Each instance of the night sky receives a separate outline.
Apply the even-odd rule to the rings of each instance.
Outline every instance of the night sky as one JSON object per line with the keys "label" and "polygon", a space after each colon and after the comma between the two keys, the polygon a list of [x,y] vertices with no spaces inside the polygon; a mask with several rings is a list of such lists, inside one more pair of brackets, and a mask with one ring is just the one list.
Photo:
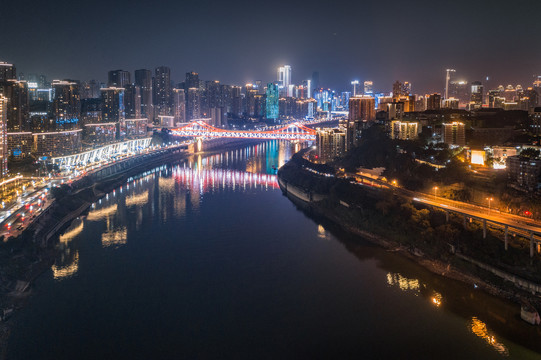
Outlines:
{"label": "night sky", "polygon": [[213,1],[209,0],[151,1],[110,0],[106,1],[49,1],[1,0],[0,5],[0,18],[3,34],[0,38],[0,60],[15,63],[18,72],[45,74],[50,79],[64,78],[106,81],[107,71],[114,69],[132,70],[166,65],[171,67],[173,80],[183,81],[185,71],[198,71],[201,79],[240,85],[258,79],[266,82],[276,80],[276,66],[287,64],[292,65],[292,82],[299,83],[317,69],[322,86],[345,89],[352,79],[373,80],[375,90],[390,91],[394,79],[413,82],[413,92],[442,91],[444,84],[444,71],[448,66],[457,69],[457,76],[469,81],[484,80],[487,75],[491,77],[488,87],[510,84],[531,85],[533,74],[541,74],[541,0],[478,1],[407,0],[367,1],[360,0],[306,1]]}

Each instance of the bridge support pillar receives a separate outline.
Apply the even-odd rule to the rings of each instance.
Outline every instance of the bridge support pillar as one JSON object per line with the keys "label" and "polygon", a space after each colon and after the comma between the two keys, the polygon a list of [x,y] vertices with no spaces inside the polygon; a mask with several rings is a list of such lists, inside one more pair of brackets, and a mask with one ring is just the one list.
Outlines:
{"label": "bridge support pillar", "polygon": [[505,229],[504,242],[505,249],[507,252],[508,248],[508,225],[505,225]]}
{"label": "bridge support pillar", "polygon": [[446,222],[449,222],[449,211],[445,211],[446,217]]}
{"label": "bridge support pillar", "polygon": [[465,214],[463,218],[463,223],[464,229],[468,230],[467,229],[467,218]]}
{"label": "bridge support pillar", "polygon": [[486,219],[483,219],[483,238],[486,238],[487,232],[487,224],[486,226],[487,222]]}
{"label": "bridge support pillar", "polygon": [[530,257],[533,257],[534,255],[534,240],[533,236],[534,238],[533,232],[530,232]]}

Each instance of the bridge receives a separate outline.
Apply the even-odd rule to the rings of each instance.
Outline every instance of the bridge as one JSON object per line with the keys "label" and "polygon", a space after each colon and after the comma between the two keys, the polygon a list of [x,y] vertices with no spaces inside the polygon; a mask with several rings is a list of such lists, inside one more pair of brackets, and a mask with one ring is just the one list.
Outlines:
{"label": "bridge", "polygon": [[182,127],[176,129],[172,129],[171,133],[178,136],[187,137],[226,138],[261,139],[286,140],[316,140],[316,131],[298,123],[293,123],[280,128],[266,131],[255,131],[229,130],[221,129],[210,125],[203,120],[196,120]]}
{"label": "bridge", "polygon": [[85,164],[97,162],[110,159],[112,157],[123,154],[130,153],[134,153],[140,150],[148,148],[151,142],[151,138],[143,138],[141,139],[130,140],[111,144],[87,151],[71,155],[52,158],[50,162],[61,167],[76,166],[80,164]]}

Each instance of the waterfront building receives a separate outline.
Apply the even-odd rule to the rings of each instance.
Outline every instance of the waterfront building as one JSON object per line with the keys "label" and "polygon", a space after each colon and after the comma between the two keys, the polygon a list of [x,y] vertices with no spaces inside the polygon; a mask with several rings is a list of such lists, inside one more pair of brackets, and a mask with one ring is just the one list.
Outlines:
{"label": "waterfront building", "polygon": [[82,140],[82,146],[85,148],[93,148],[105,145],[112,142],[116,141],[117,137],[117,128],[118,124],[115,122],[101,122],[97,123],[85,123],[83,127]]}
{"label": "waterfront building", "polygon": [[391,122],[391,139],[409,140],[413,140],[418,137],[419,129],[419,123],[413,122],[395,120]]}
{"label": "waterfront building", "polygon": [[135,85],[139,86],[140,90],[141,102],[141,109],[140,113],[141,117],[149,119],[153,119],[153,105],[152,96],[153,92],[152,85],[152,74],[150,70],[144,69],[135,70]]}
{"label": "waterfront building", "polygon": [[33,138],[34,154],[39,157],[51,157],[62,156],[77,153],[81,151],[82,129],[78,129],[74,130],[43,133],[33,133]]}
{"label": "waterfront building", "polygon": [[8,172],[7,164],[8,158],[8,152],[7,129],[7,106],[8,100],[4,97],[0,96],[0,178],[7,176]]}
{"label": "waterfront building", "polygon": [[55,125],[55,130],[68,130],[79,129],[80,125],[81,105],[79,89],[79,84],[73,81],[59,80],[53,80],[52,87],[54,90],[54,97],[52,109],[52,115]]}
{"label": "waterfront building", "polygon": [[33,137],[32,132],[7,132],[7,153],[12,156],[16,158],[26,157],[31,155],[33,150]]}
{"label": "waterfront building", "polygon": [[317,158],[317,162],[324,163],[331,161],[343,155],[346,150],[346,131],[342,129],[330,128],[322,128],[324,129],[317,128],[316,139]]}
{"label": "waterfront building", "polygon": [[123,138],[132,139],[140,138],[148,136],[148,131],[149,119],[145,118],[140,118],[138,119],[126,119],[123,124],[121,130]]}
{"label": "waterfront building", "polygon": [[277,85],[273,83],[268,83],[266,93],[266,118],[272,120],[276,121],[279,116],[279,90]]}
{"label": "waterfront building", "polygon": [[445,144],[452,145],[463,146],[466,144],[465,135],[465,124],[461,122],[453,122],[451,123],[446,123],[442,124],[442,140]]}
{"label": "waterfront building", "polygon": [[6,110],[7,122],[6,124],[8,132],[17,132],[30,130],[29,115],[29,108],[28,85],[27,81],[21,81],[9,79],[0,83],[0,93],[6,98],[7,102]]}
{"label": "waterfront building", "polygon": [[119,70],[108,71],[108,82],[107,87],[125,88],[126,85],[131,84],[131,77],[129,71]]}

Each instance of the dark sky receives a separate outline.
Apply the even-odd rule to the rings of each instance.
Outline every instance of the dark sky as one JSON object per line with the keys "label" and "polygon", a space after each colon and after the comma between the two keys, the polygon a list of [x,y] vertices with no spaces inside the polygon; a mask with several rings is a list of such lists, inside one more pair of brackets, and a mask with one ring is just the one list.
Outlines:
{"label": "dark sky", "polygon": [[500,84],[531,84],[532,76],[541,72],[541,0],[457,0],[453,1],[435,0],[371,0],[284,1],[194,0],[163,1],[157,0],[57,1],[0,0],[0,22],[3,34],[0,38],[0,60],[15,63],[19,72],[45,74],[51,79],[61,78],[106,80],[107,71],[114,69],[132,70],[163,65],[171,66],[174,81],[183,81],[185,71],[198,71],[201,79],[240,85],[254,80],[273,81],[276,76],[276,67],[282,64],[292,65],[292,82],[299,83],[315,70],[320,72],[321,85],[344,90],[353,79],[373,80],[376,90],[389,91],[394,80],[411,81],[415,92],[442,91],[445,68],[454,67],[461,78],[471,81],[491,76],[490,87]]}

